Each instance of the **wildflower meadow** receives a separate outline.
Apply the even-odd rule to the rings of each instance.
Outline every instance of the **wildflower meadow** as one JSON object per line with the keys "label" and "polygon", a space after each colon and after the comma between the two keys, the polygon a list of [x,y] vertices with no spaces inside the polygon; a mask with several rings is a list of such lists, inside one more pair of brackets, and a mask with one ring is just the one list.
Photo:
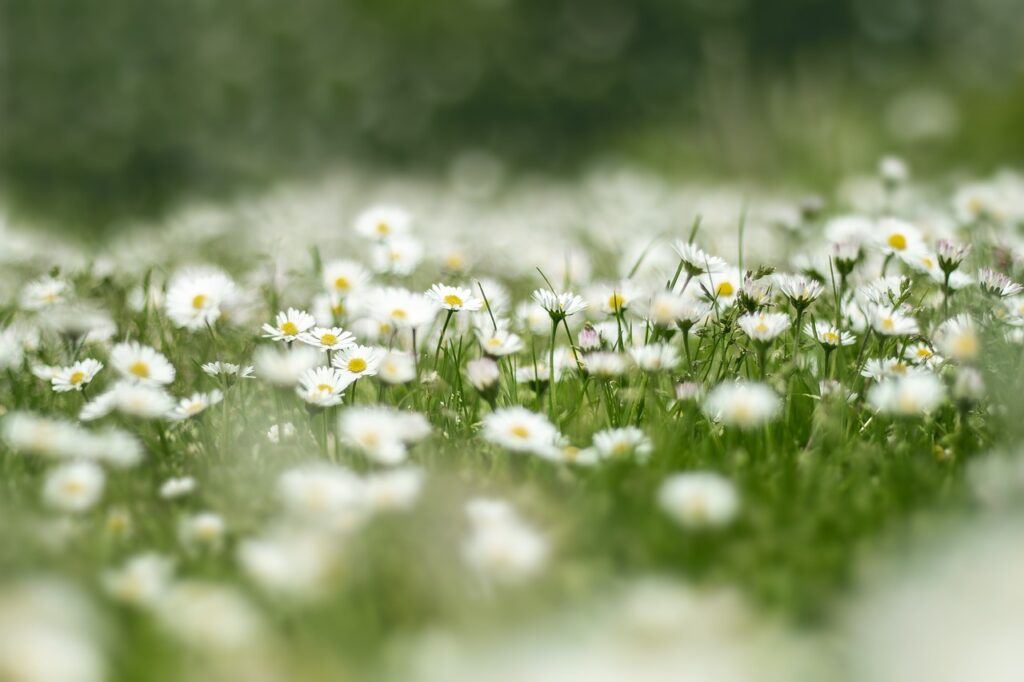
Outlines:
{"label": "wildflower meadow", "polygon": [[[637,172],[596,173],[583,182],[515,185],[499,198],[415,180],[371,183],[345,173],[236,201],[188,204],[157,224],[141,224],[89,251],[10,221],[4,225],[0,304],[0,679],[21,681],[178,680],[849,680],[954,679],[967,660],[981,679],[1020,679],[1022,662],[988,655],[993,641],[1021,633],[1021,555],[1012,501],[1024,490],[1024,470],[1011,455],[1024,433],[1020,397],[1024,340],[1024,177],[1008,172],[973,180],[916,181],[905,161],[891,158],[817,198],[731,186],[676,184]],[[910,556],[918,569],[888,568],[891,559]],[[941,537],[924,552],[908,539]],[[969,519],[985,533],[960,536]]]}

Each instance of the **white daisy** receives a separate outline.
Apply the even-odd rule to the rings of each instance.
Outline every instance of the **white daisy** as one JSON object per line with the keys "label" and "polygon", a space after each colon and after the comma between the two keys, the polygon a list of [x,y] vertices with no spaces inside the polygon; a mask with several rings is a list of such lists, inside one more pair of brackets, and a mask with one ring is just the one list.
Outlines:
{"label": "white daisy", "polygon": [[217,322],[225,313],[227,307],[235,303],[237,295],[235,282],[224,272],[215,268],[204,267],[184,270],[173,277],[168,286],[165,307],[168,318],[178,327],[193,330],[202,329]]}
{"label": "white daisy", "polygon": [[195,416],[201,413],[210,407],[221,402],[223,398],[221,391],[215,389],[207,393],[196,392],[189,397],[181,399],[178,403],[168,414],[169,418],[176,421],[182,421]]}
{"label": "white daisy", "polygon": [[559,434],[557,430],[544,415],[537,414],[519,405],[499,409],[485,416],[482,425],[482,432],[484,439],[506,449],[517,452],[545,455],[554,446]]}
{"label": "white daisy", "polygon": [[981,351],[981,341],[976,326],[970,316],[966,314],[961,314],[942,323],[936,331],[934,338],[935,343],[945,356],[957,362],[969,362],[975,360]]}
{"label": "white daisy", "polygon": [[416,376],[416,365],[414,357],[410,352],[392,350],[385,353],[377,369],[379,380],[389,384],[404,384],[414,380]]}
{"label": "white daisy", "polygon": [[396,206],[378,205],[369,208],[360,213],[356,218],[354,224],[355,231],[362,236],[370,239],[381,240],[407,233],[410,229],[412,221],[411,215],[404,209]]}
{"label": "white daisy", "polygon": [[423,440],[430,432],[430,425],[422,414],[381,406],[353,407],[345,409],[339,417],[339,435],[343,443],[359,451],[367,457],[380,464],[393,465],[405,461],[407,454],[407,445]]}
{"label": "white daisy", "polygon": [[102,469],[97,464],[87,461],[80,461],[59,466],[48,473],[43,484],[43,499],[47,505],[62,512],[79,513],[86,511],[95,505],[102,495],[105,483],[105,476]]}
{"label": "white daisy", "polygon": [[753,340],[763,343],[769,343],[783,333],[790,327],[791,321],[788,315],[784,313],[761,313],[748,313],[741,316],[737,319],[737,324],[744,333]]}
{"label": "white daisy", "polygon": [[280,312],[276,315],[274,325],[263,324],[264,337],[279,341],[291,342],[297,340],[305,332],[312,328],[316,323],[315,318],[307,312],[290,307],[287,311]]}
{"label": "white daisy", "polygon": [[888,217],[881,219],[875,229],[875,233],[878,244],[884,254],[890,255],[909,250],[910,252],[922,250],[924,246],[922,233],[915,225],[900,219]]}
{"label": "white daisy", "polygon": [[347,348],[333,356],[331,364],[347,377],[354,381],[362,377],[376,375],[380,364],[386,352],[383,348],[357,345]]}
{"label": "white daisy", "polygon": [[781,401],[776,393],[766,385],[742,380],[722,382],[710,391],[703,402],[702,409],[708,417],[725,424],[743,429],[755,428],[776,417],[781,407]]}
{"label": "white daisy", "polygon": [[82,391],[84,387],[88,385],[96,375],[104,366],[100,361],[88,358],[58,370],[51,379],[52,388],[56,392]]}
{"label": "white daisy", "polygon": [[338,327],[315,327],[299,335],[298,340],[320,350],[331,351],[342,350],[356,344],[354,335]]}
{"label": "white daisy", "polygon": [[22,290],[20,297],[20,305],[24,310],[37,311],[65,302],[70,286],[68,282],[62,279],[46,276],[28,283]]}
{"label": "white daisy", "polygon": [[683,527],[693,529],[720,527],[729,524],[737,515],[739,508],[739,496],[730,480],[715,472],[699,471],[675,474],[666,479],[658,489],[658,502],[662,509]]}
{"label": "white daisy", "polygon": [[307,403],[321,407],[328,407],[341,404],[344,391],[355,379],[332,367],[317,367],[307,370],[299,379],[299,384],[296,388],[296,393]]}
{"label": "white daisy", "polygon": [[362,288],[370,279],[370,274],[359,262],[348,260],[333,260],[323,265],[322,279],[324,286],[328,292],[344,297]]}
{"label": "white daisy", "polygon": [[502,357],[515,354],[522,350],[524,344],[520,336],[514,333],[503,329],[493,330],[483,331],[477,329],[476,336],[484,353],[493,357]]}
{"label": "white daisy", "polygon": [[368,295],[363,304],[370,315],[379,322],[388,324],[392,330],[401,329],[415,329],[431,324],[438,313],[438,307],[432,300],[421,294],[417,294],[402,288],[384,288],[375,290]]}
{"label": "white daisy", "polygon": [[159,488],[159,494],[162,499],[175,499],[189,494],[195,490],[197,486],[195,479],[188,476],[183,477],[171,478],[164,481]]}
{"label": "white daisy", "polygon": [[319,364],[322,356],[312,349],[306,346],[301,346],[288,349],[281,349],[265,346],[258,349],[254,355],[255,369],[257,376],[278,386],[287,387],[294,386],[305,372]]}
{"label": "white daisy", "polygon": [[674,346],[660,343],[652,343],[630,348],[628,352],[634,363],[642,370],[651,372],[675,370],[680,361],[678,350]]}
{"label": "white daisy", "polygon": [[856,338],[852,333],[838,328],[830,323],[821,321],[817,321],[805,325],[803,330],[804,334],[814,339],[824,348],[828,350],[833,350],[841,346],[848,346],[856,343]]}
{"label": "white daisy", "polygon": [[586,309],[588,304],[579,296],[570,292],[556,293],[547,289],[538,289],[533,292],[532,297],[548,314],[551,319],[559,322]]}
{"label": "white daisy", "polygon": [[637,458],[640,462],[646,460],[653,450],[653,444],[640,428],[631,427],[611,428],[595,433],[592,440],[594,450],[601,459],[619,459],[629,456]]}
{"label": "white daisy", "polygon": [[215,378],[237,378],[242,379],[253,378],[254,374],[254,366],[244,366],[236,364],[219,361],[204,363],[201,367],[204,373]]}
{"label": "white daisy", "polygon": [[871,325],[875,332],[884,336],[907,336],[919,333],[919,328],[916,320],[899,310],[883,306],[874,306],[870,312]]}
{"label": "white daisy", "polygon": [[151,347],[133,341],[117,344],[111,349],[110,356],[111,365],[125,380],[148,385],[166,385],[172,383],[176,375],[175,369],[166,357]]}
{"label": "white daisy", "polygon": [[374,271],[383,274],[389,274],[402,276],[410,274],[421,262],[423,255],[423,247],[419,240],[409,236],[397,235],[374,245],[371,254],[371,259]]}
{"label": "white daisy", "polygon": [[884,379],[872,386],[867,395],[868,402],[877,411],[889,414],[908,416],[918,416],[932,412],[945,401],[946,389],[942,381],[934,373],[923,371],[909,371],[901,376]]}
{"label": "white daisy", "polygon": [[425,295],[436,303],[440,308],[455,312],[468,311],[472,312],[481,310],[484,303],[482,299],[474,295],[472,291],[466,288],[449,286],[437,283],[432,286]]}
{"label": "white daisy", "polygon": [[685,269],[690,276],[695,276],[704,273],[710,273],[721,272],[729,266],[724,259],[709,254],[693,244],[678,240],[672,245],[681,260]]}

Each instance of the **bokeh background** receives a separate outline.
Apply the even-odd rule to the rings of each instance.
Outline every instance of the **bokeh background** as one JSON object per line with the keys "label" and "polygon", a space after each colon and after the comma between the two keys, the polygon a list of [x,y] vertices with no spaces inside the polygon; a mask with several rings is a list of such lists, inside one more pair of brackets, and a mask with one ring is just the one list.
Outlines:
{"label": "bokeh background", "polygon": [[0,0],[0,197],[11,214],[85,235],[166,212],[185,200],[227,197],[286,179],[312,177],[340,166],[377,174],[444,175],[460,164],[482,162],[514,173],[568,174],[608,161],[639,165],[660,173],[830,185],[838,174],[870,165],[885,151],[905,155],[920,175],[952,167],[978,173],[1024,158],[1024,3],[1019,0],[401,0],[103,0]]}

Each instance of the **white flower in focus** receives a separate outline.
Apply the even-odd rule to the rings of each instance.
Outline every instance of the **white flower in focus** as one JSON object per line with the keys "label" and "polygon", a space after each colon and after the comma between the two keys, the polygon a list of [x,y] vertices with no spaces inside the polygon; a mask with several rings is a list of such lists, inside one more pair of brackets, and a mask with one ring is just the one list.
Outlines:
{"label": "white flower in focus", "polygon": [[332,366],[338,369],[344,376],[353,381],[363,377],[376,375],[386,352],[385,349],[367,346],[352,346],[335,355],[332,359]]}
{"label": "white flower in focus", "polygon": [[455,312],[466,311],[473,312],[478,311],[483,307],[484,301],[476,296],[469,289],[444,285],[439,283],[432,286],[425,295],[436,303],[440,308]]}
{"label": "white flower in focus", "polygon": [[711,255],[693,244],[678,240],[673,244],[673,248],[681,260],[684,268],[691,277],[703,273],[714,273],[724,271],[728,266],[725,260],[719,257]]}
{"label": "white flower in focus", "polygon": [[315,318],[307,312],[290,307],[287,311],[280,312],[276,315],[274,325],[263,324],[264,337],[279,341],[291,342],[299,339],[300,335],[312,328],[316,323]]}
{"label": "white flower in focus", "polygon": [[692,529],[721,527],[729,524],[737,515],[739,508],[739,496],[730,480],[714,472],[702,471],[675,474],[667,478],[661,485],[658,491],[658,503],[665,512],[685,528]]}
{"label": "white flower in focus", "polygon": [[533,292],[532,297],[548,314],[551,320],[559,322],[566,318],[581,312],[587,308],[587,303],[579,296],[570,292],[556,293],[547,289],[538,289]]}
{"label": "white flower in focus", "polygon": [[906,251],[913,252],[923,250],[924,246],[923,237],[920,230],[915,225],[903,220],[889,217],[881,219],[878,224],[875,232],[878,245],[884,254],[891,255]]}
{"label": "white flower in focus", "polygon": [[781,407],[781,400],[773,390],[764,384],[740,380],[721,383],[710,391],[703,402],[702,409],[709,418],[733,426],[743,429],[755,428],[775,418]]}
{"label": "white flower in focus", "polygon": [[82,391],[84,387],[88,385],[104,365],[96,359],[88,358],[67,367],[61,368],[55,372],[50,381],[55,392]]}
{"label": "white flower in focus", "polygon": [[81,461],[59,466],[48,473],[43,484],[43,499],[47,505],[62,512],[79,513],[86,511],[95,505],[101,497],[105,483],[105,476],[101,468],[93,462]]}
{"label": "white flower in focus", "polygon": [[351,333],[339,327],[324,328],[320,327],[315,327],[310,330],[299,335],[298,339],[304,343],[320,350],[331,351],[343,350],[356,344],[355,338]]}
{"label": "white flower in focus", "polygon": [[855,336],[849,332],[842,330],[827,322],[819,321],[812,323],[807,323],[804,327],[804,334],[814,339],[824,348],[829,350],[833,350],[841,346],[848,346],[854,344],[856,340]]}
{"label": "white flower in focus", "polygon": [[202,364],[201,368],[206,375],[216,378],[237,378],[242,379],[254,377],[254,366],[241,366],[237,364],[218,361]]}
{"label": "white flower in focus", "polygon": [[820,282],[803,275],[776,275],[775,281],[784,295],[788,298],[793,305],[799,309],[804,308],[818,298],[824,290],[824,286]]}

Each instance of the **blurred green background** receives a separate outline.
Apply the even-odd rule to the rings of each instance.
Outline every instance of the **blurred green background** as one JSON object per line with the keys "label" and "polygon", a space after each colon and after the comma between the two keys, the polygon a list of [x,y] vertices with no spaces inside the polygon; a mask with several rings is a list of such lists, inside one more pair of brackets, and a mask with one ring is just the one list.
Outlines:
{"label": "blurred green background", "polygon": [[845,170],[870,168],[880,153],[892,151],[909,156],[919,174],[955,165],[980,172],[1024,158],[1024,2],[1017,0],[306,0],[290,3],[277,0],[0,0],[0,195],[15,214],[77,230],[100,229],[167,210],[183,199],[220,197],[282,179],[314,175],[338,165],[441,176],[465,152],[491,154],[514,173],[526,170],[570,174],[596,161],[623,160],[673,174],[763,179],[794,178],[825,184]]}

